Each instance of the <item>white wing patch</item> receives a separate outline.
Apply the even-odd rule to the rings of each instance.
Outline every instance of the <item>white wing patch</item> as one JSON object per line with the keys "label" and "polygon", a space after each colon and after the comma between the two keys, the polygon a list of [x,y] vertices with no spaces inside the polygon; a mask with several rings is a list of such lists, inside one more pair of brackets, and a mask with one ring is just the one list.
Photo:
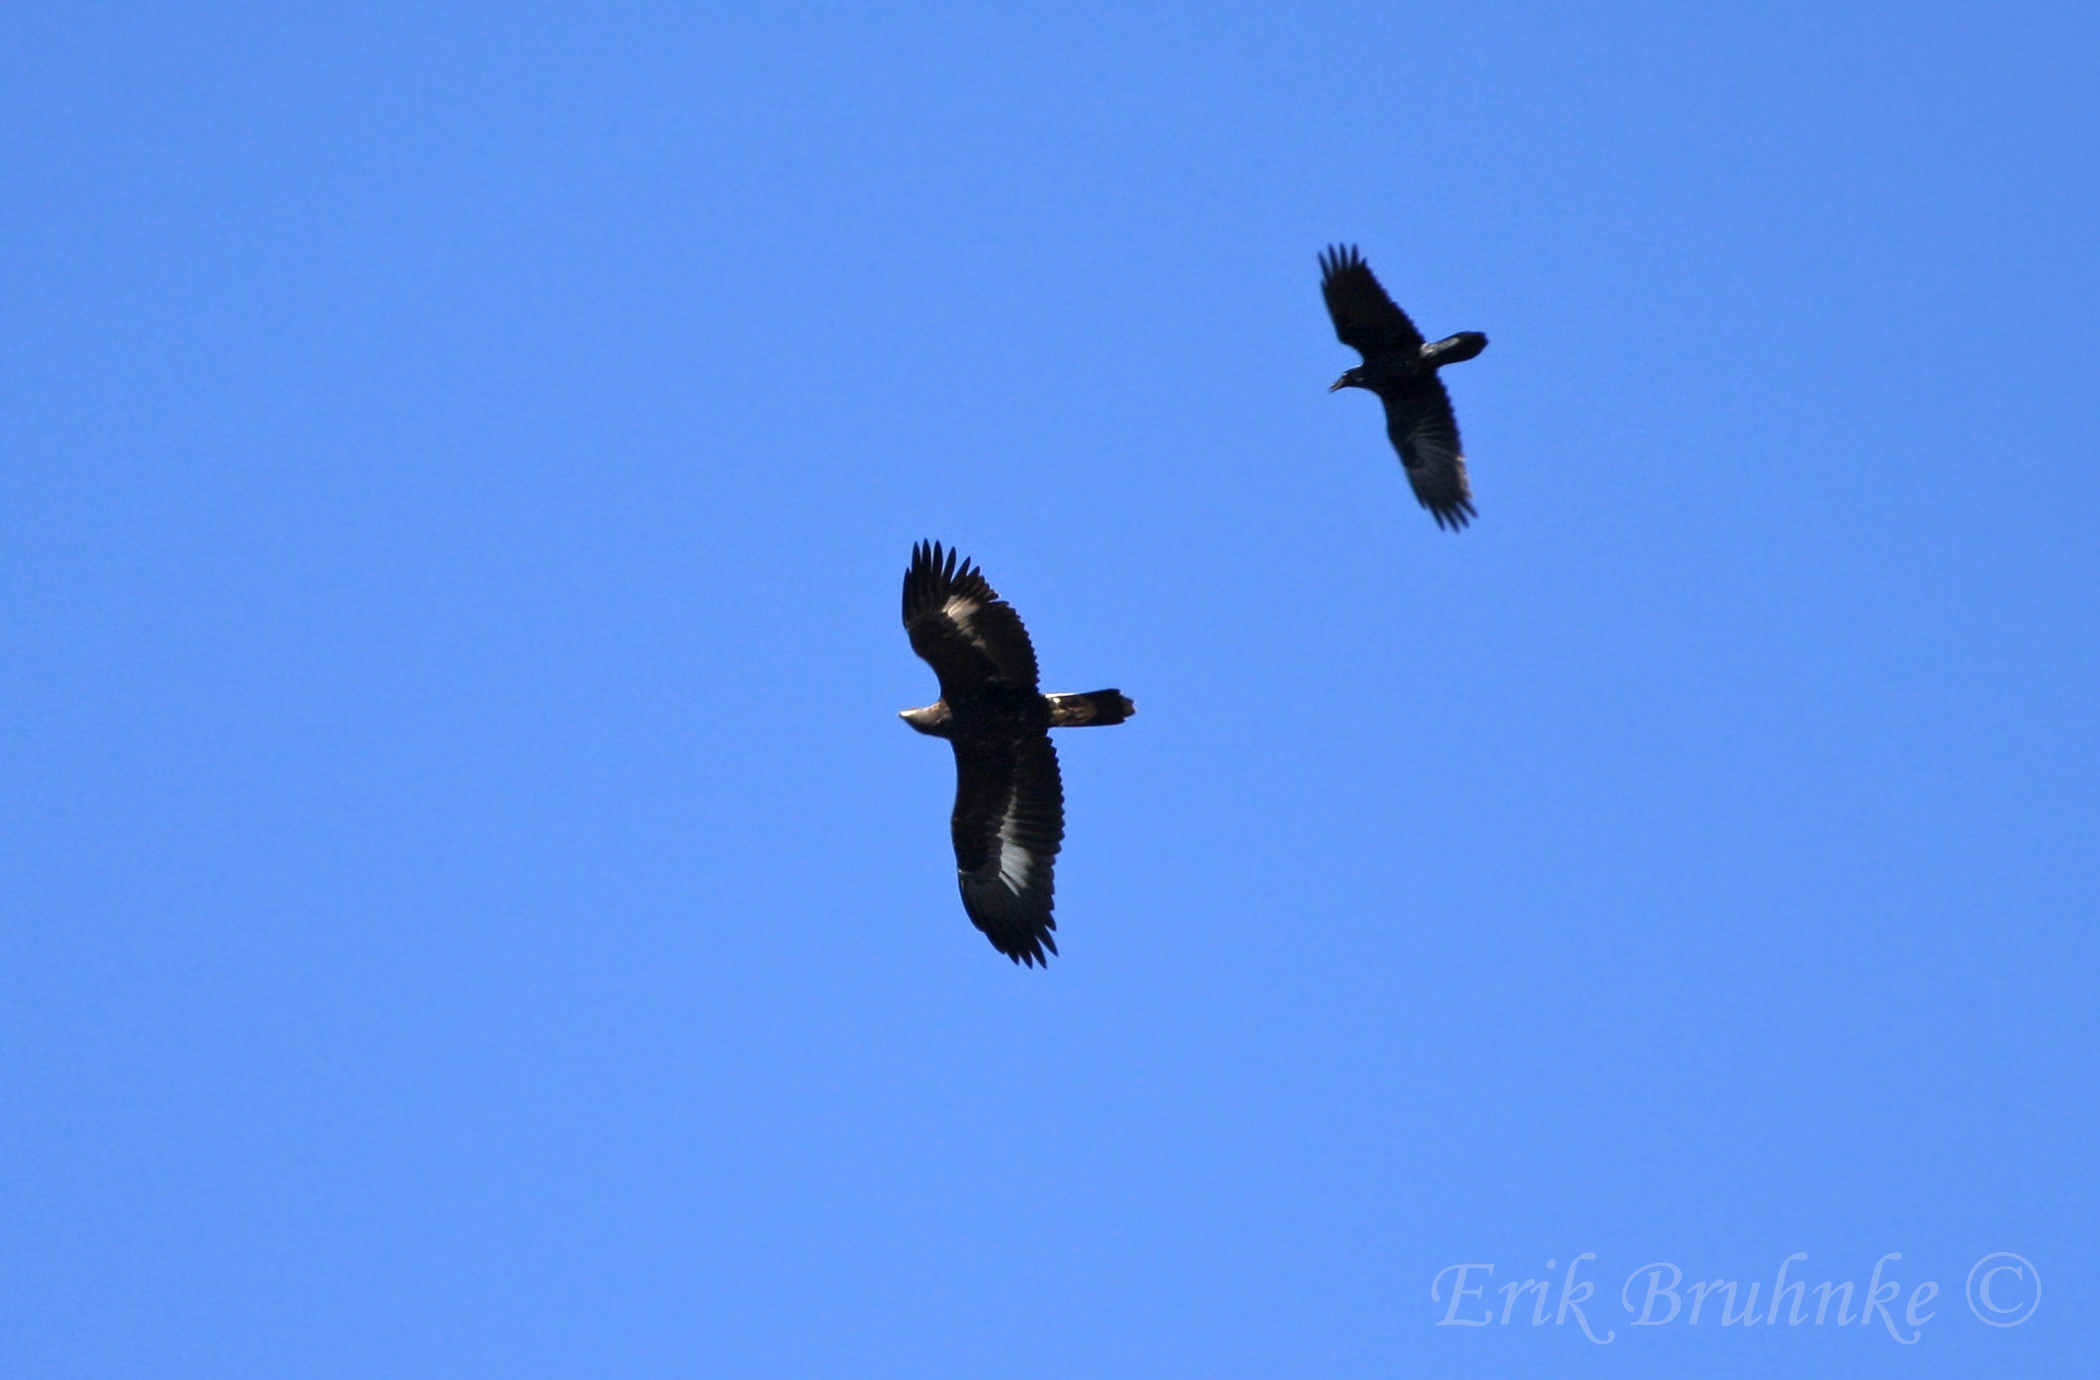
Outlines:
{"label": "white wing patch", "polygon": [[978,602],[961,596],[952,596],[943,605],[943,613],[959,626],[967,631],[970,627],[971,616],[982,607]]}
{"label": "white wing patch", "polygon": [[1007,812],[1002,819],[999,834],[999,879],[1014,895],[1019,896],[1026,891],[1035,863],[1034,855],[1016,839],[1019,823],[1013,808],[1015,802],[1009,801]]}

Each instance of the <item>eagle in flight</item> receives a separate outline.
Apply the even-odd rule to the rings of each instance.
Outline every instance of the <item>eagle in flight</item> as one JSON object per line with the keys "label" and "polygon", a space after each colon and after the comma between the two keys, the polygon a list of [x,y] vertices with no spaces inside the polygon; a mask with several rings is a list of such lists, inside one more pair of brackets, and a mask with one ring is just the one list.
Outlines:
{"label": "eagle in flight", "polygon": [[1440,367],[1474,358],[1488,346],[1486,335],[1468,331],[1428,344],[1410,319],[1388,296],[1354,246],[1330,246],[1321,256],[1322,292],[1340,340],[1361,353],[1364,363],[1345,372],[1330,388],[1357,387],[1377,393],[1384,406],[1388,437],[1398,452],[1415,495],[1441,528],[1462,530],[1475,515],[1458,430],[1450,399],[1438,375]]}
{"label": "eagle in flight", "polygon": [[1136,712],[1134,704],[1115,689],[1082,694],[1042,694],[1034,649],[1019,617],[970,562],[932,542],[917,545],[903,583],[902,614],[912,647],[937,673],[942,697],[931,706],[901,711],[900,717],[919,732],[951,741],[958,779],[951,828],[964,909],[993,946],[1018,964],[1041,965],[1057,950],[1053,937],[1053,864],[1063,836],[1062,788],[1049,728],[1119,724]]}

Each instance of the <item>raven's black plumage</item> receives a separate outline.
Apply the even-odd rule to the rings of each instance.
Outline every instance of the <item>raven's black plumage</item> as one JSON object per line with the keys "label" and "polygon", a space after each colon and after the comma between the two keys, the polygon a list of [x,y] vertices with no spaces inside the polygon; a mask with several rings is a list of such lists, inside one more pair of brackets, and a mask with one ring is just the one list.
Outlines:
{"label": "raven's black plumage", "polygon": [[1488,345],[1485,335],[1468,331],[1429,345],[1404,312],[1388,296],[1354,246],[1332,246],[1321,255],[1322,292],[1340,340],[1361,352],[1365,363],[1346,372],[1329,390],[1358,386],[1378,394],[1384,406],[1388,433],[1420,504],[1430,510],[1440,528],[1461,529],[1475,516],[1457,424],[1438,369],[1475,357]]}
{"label": "raven's black plumage", "polygon": [[965,912],[998,950],[1017,963],[1042,964],[1054,953],[1053,866],[1063,838],[1063,804],[1058,762],[1047,731],[1052,727],[1121,723],[1135,707],[1115,689],[1080,695],[1040,694],[1035,654],[1022,622],[971,563],[936,543],[919,543],[904,579],[902,613],[912,647],[937,672],[942,698],[933,705],[900,714],[915,730],[950,740],[957,766],[957,793],[950,824]]}

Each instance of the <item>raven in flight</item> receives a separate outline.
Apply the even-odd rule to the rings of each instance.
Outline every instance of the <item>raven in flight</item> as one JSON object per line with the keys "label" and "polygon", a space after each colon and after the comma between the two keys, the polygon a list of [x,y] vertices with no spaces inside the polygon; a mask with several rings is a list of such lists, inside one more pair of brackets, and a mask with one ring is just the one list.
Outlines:
{"label": "raven in flight", "polygon": [[1458,430],[1449,397],[1437,373],[1442,366],[1472,359],[1487,347],[1486,335],[1466,331],[1429,345],[1408,317],[1386,293],[1354,246],[1332,246],[1320,256],[1323,295],[1340,340],[1362,353],[1364,364],[1346,371],[1328,391],[1357,386],[1376,393],[1383,402],[1389,438],[1397,450],[1418,501],[1431,512],[1440,529],[1462,530],[1475,515]]}
{"label": "raven in flight", "polygon": [[1018,614],[996,594],[973,564],[935,542],[917,544],[903,584],[902,615],[913,649],[938,675],[942,698],[931,706],[901,711],[900,717],[921,733],[950,740],[956,758],[957,792],[951,823],[962,901],[972,921],[999,951],[1018,964],[1047,964],[1046,950],[1055,955],[1052,866],[1063,836],[1062,792],[1058,764],[1048,731],[1052,727],[1120,724],[1136,707],[1116,689],[1080,694],[1041,694],[1035,652]]}

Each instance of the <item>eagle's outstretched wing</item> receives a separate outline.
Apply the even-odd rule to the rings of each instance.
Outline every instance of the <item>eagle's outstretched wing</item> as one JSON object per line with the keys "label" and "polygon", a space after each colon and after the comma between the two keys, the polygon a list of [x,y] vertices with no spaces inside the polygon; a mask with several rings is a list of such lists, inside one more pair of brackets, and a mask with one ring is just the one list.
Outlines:
{"label": "eagle's outstretched wing", "polygon": [[1034,650],[1018,614],[999,598],[972,563],[934,542],[917,544],[903,584],[902,614],[912,647],[936,671],[944,698],[977,691],[994,682],[1033,693],[1038,685],[1038,669]]}
{"label": "eagle's outstretched wing", "polygon": [[1400,455],[1406,475],[1420,504],[1431,512],[1439,527],[1460,530],[1475,516],[1457,424],[1446,390],[1438,377],[1430,375],[1412,380],[1406,387],[1381,393],[1389,438]]}
{"label": "eagle's outstretched wing", "polygon": [[1043,964],[1058,950],[1052,937],[1053,865],[1063,837],[1063,803],[1058,761],[1046,732],[1004,748],[954,741],[958,790],[951,823],[962,899],[969,917],[999,951],[1018,963]]}
{"label": "eagle's outstretched wing", "polygon": [[1322,293],[1341,342],[1360,351],[1367,360],[1375,355],[1397,350],[1417,352],[1425,340],[1408,317],[1388,296],[1354,246],[1331,246],[1319,256],[1322,269]]}

